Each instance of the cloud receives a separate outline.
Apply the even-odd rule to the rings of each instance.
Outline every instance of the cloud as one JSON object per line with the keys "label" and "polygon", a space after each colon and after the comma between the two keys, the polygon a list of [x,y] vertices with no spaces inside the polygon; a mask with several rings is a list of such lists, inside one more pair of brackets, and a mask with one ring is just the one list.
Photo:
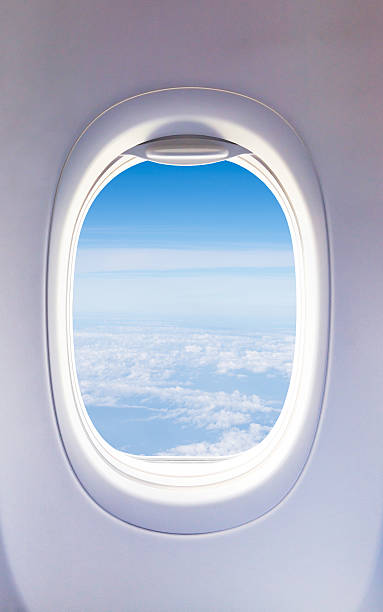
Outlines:
{"label": "cloud", "polygon": [[162,451],[158,454],[164,456],[226,456],[235,454],[247,450],[260,443],[266,436],[272,428],[255,423],[251,423],[247,430],[241,430],[234,428],[222,434],[217,442],[202,442],[191,444],[181,445]]}
{"label": "cloud", "polygon": [[79,248],[77,253],[76,266],[76,274],[88,274],[104,272],[143,271],[197,270],[227,268],[289,268],[293,266],[294,262],[292,250],[287,248],[241,249],[226,250],[222,249],[177,249],[155,248]]}
{"label": "cloud", "polygon": [[196,444],[184,444],[168,449],[166,440],[160,440],[166,454],[215,455],[236,453],[249,448],[263,439],[276,420],[282,406],[283,398],[270,400],[253,392],[255,386],[246,382],[252,375],[267,374],[288,380],[290,374],[294,343],[294,336],[286,334],[237,334],[198,329],[190,329],[167,325],[116,325],[109,327],[80,329],[75,334],[76,368],[84,402],[89,409],[93,406],[118,407],[125,411],[128,420],[134,408],[135,419],[179,424],[179,431],[200,431],[200,441]]}

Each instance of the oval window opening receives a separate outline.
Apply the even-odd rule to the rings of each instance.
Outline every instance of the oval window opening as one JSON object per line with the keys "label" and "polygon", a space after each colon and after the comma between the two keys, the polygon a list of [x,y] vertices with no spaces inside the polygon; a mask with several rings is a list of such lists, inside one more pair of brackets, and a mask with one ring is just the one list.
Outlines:
{"label": "oval window opening", "polygon": [[290,381],[295,339],[296,297],[293,247],[286,217],[278,201],[269,188],[251,172],[235,163],[227,161],[192,167],[165,165],[144,161],[122,172],[108,183],[91,204],[81,229],[76,257],[73,300],[74,349],[78,381],[86,411],[99,434],[114,448],[130,454],[151,457],[225,457],[247,450],[259,444],[273,428],[282,410]]}

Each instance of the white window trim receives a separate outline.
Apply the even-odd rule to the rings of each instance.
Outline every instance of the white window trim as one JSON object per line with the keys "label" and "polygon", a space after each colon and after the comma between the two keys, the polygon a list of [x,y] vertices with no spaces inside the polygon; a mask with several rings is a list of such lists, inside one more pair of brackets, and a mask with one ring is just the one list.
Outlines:
{"label": "white window trim", "polygon": [[[307,150],[291,126],[278,114],[263,104],[243,95],[214,89],[185,87],[150,92],[122,101],[106,111],[90,124],[77,141],[65,163],[56,193],[49,241],[47,300],[49,362],[54,403],[61,436],[69,461],[83,487],[100,506],[122,520],[143,528],[170,533],[204,533],[231,528],[258,518],[276,506],[288,493],[297,481],[308,458],[318,426],[325,384],[329,335],[329,296],[330,288],[328,247],[325,212],[318,180]],[[78,384],[74,359],[72,307],[73,276],[77,244],[83,221],[91,203],[104,186],[120,172],[140,161],[133,156],[120,156],[123,152],[147,140],[177,134],[200,134],[232,141],[255,154],[242,155],[233,160],[261,178],[276,196],[286,215],[293,241],[297,290],[297,323],[295,356],[290,385],[283,410],[276,424],[264,441],[252,449],[228,458],[141,458],[116,450],[98,434],[85,409]]]}

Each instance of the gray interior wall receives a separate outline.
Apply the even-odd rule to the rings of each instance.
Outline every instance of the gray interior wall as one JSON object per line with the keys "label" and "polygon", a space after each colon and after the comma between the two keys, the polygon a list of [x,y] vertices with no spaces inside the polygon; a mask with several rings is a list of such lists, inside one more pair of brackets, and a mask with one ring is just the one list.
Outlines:
{"label": "gray interior wall", "polygon": [[[348,0],[309,2],[302,0],[203,1],[89,0],[59,2],[7,0],[1,5],[1,90],[0,107],[1,203],[0,244],[1,253],[0,348],[1,421],[0,436],[2,562],[10,571],[3,574],[1,610],[108,612],[113,611],[151,611],[377,612],[383,608],[381,543],[383,508],[382,398],[383,328],[382,232],[383,90],[383,8],[379,2]],[[129,526],[106,514],[85,494],[71,472],[60,443],[49,390],[45,330],[44,284],[48,228],[55,188],[64,159],[76,137],[92,118],[115,102],[139,92],[178,85],[199,85],[239,91],[268,103],[293,123],[308,144],[321,181],[328,215],[333,279],[333,332],[331,342],[329,380],[319,433],[308,465],[296,488],[278,508],[256,522],[221,534],[187,537],[151,533]]]}

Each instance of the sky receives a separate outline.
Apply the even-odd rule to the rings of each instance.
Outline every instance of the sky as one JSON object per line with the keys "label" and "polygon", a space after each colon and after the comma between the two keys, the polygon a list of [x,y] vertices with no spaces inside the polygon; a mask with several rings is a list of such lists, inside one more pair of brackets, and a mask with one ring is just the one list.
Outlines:
{"label": "sky", "polygon": [[123,172],[107,185],[93,202],[82,227],[77,253],[74,288],[74,318],[76,366],[85,406],[95,426],[110,444],[128,453],[150,455],[224,455],[240,452],[258,443],[266,436],[278,417],[288,387],[294,348],[295,318],[295,277],[291,239],[284,214],[270,190],[250,172],[229,162],[190,167],[168,166],[145,162]]}

